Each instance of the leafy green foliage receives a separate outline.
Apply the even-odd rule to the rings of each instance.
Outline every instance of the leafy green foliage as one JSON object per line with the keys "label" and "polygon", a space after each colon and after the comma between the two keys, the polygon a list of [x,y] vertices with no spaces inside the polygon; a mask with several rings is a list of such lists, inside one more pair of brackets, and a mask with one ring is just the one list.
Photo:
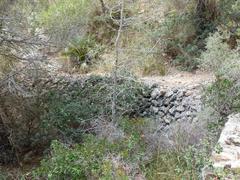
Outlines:
{"label": "leafy green foliage", "polygon": [[127,179],[127,173],[123,169],[123,164],[119,162],[119,165],[114,164],[112,157],[120,157],[120,159],[126,162],[133,162],[135,163],[140,160],[144,153],[144,145],[140,135],[138,131],[133,131],[134,127],[138,124],[139,120],[132,120],[127,119],[122,121],[122,126],[126,133],[126,138],[111,143],[104,139],[100,139],[92,135],[85,135],[83,144],[74,144],[69,146],[61,143],[57,141],[53,141],[51,149],[51,153],[50,157],[46,158],[41,162],[41,166],[34,171],[33,176],[50,179],[63,179],[67,178],[76,179],[98,178],[103,179],[113,179],[113,173],[116,178]]}
{"label": "leafy green foliage", "polygon": [[203,68],[213,71],[218,76],[224,77],[228,79],[233,81],[238,79],[238,74],[240,66],[240,64],[238,60],[240,56],[238,51],[234,49],[232,51],[230,48],[228,44],[224,40],[228,38],[229,36],[227,32],[223,33],[219,32],[216,32],[211,36],[207,39],[206,50],[206,51],[202,53],[200,61]]}
{"label": "leafy green foliage", "polygon": [[240,107],[240,95],[239,79],[240,65],[239,61],[240,55],[238,51],[234,49],[230,49],[229,45],[225,41],[224,43],[225,36],[229,35],[223,32],[221,36],[219,32],[216,33],[209,37],[207,43],[207,49],[204,53],[203,51],[200,61],[203,68],[210,70],[214,72],[216,76],[216,81],[210,86],[206,92],[206,102],[218,112],[222,115],[226,116],[235,111],[239,111]]}
{"label": "leafy green foliage", "polygon": [[[69,89],[64,90],[59,92],[51,92],[48,97],[47,111],[43,117],[42,117],[45,127],[57,129],[59,133],[71,138],[80,140],[79,137],[84,131],[90,127],[90,122],[102,116],[106,117],[110,116],[111,112],[111,103],[112,81],[110,78],[104,78],[96,76],[92,76],[84,82],[83,87],[74,86]],[[141,98],[142,91],[144,90],[144,86],[137,82],[123,78],[118,80],[117,89],[119,96],[117,103],[118,107],[118,116],[129,115],[133,114],[138,111],[138,103]]]}
{"label": "leafy green foliage", "polygon": [[110,144],[104,140],[97,139],[91,136],[87,136],[89,137],[85,137],[85,142],[80,145],[76,145],[72,148],[68,147],[67,146],[56,141],[53,142],[52,145],[51,157],[47,160],[47,159],[42,161],[41,166],[36,172],[38,176],[49,179],[64,179],[68,178],[75,179],[86,179],[90,176],[96,177],[100,177],[102,172],[102,168],[106,162],[104,162],[109,150],[111,150],[111,144]]}
{"label": "leafy green foliage", "polygon": [[227,79],[218,79],[216,82],[211,85],[210,86],[207,90],[205,95],[206,97],[206,103],[210,105],[212,107],[223,116],[226,116],[232,113],[233,112],[240,111],[240,86],[231,81]]}

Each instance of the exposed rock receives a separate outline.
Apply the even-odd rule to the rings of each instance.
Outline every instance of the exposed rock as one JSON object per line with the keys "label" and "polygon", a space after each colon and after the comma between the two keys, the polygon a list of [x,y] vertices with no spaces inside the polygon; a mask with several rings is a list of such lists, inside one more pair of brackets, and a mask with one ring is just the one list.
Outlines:
{"label": "exposed rock", "polygon": [[165,115],[166,114],[161,111],[159,111],[158,114],[161,118],[165,116]]}
{"label": "exposed rock", "polygon": [[169,111],[170,107],[168,106],[169,107],[164,107],[163,105],[164,112],[166,115]]}
{"label": "exposed rock", "polygon": [[168,106],[170,104],[170,100],[171,99],[167,98],[163,100],[165,101],[162,103],[166,106]]}
{"label": "exposed rock", "polygon": [[176,100],[177,98],[177,94],[173,94],[170,99],[171,102]]}
{"label": "exposed rock", "polygon": [[182,98],[184,96],[184,92],[183,91],[179,91],[177,95],[179,97],[177,98]]}
{"label": "exposed rock", "polygon": [[164,96],[166,93],[166,91],[164,90],[160,90],[160,97]]}
{"label": "exposed rock", "polygon": [[232,169],[239,169],[240,167],[240,114],[237,114],[229,116],[228,121],[225,125],[218,142],[222,149],[222,150],[219,154],[215,152],[213,152],[212,159],[214,168],[223,168],[228,167]]}

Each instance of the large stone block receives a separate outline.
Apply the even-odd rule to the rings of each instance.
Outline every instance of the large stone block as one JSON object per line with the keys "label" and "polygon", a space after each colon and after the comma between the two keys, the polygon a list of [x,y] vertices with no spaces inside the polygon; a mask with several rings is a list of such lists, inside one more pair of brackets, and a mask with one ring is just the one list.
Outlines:
{"label": "large stone block", "polygon": [[212,158],[213,162],[213,166],[216,168],[224,168],[239,169],[240,167],[240,114],[233,114],[235,115],[230,115],[226,124],[221,134],[218,142],[222,149],[223,150],[219,153],[213,152]]}

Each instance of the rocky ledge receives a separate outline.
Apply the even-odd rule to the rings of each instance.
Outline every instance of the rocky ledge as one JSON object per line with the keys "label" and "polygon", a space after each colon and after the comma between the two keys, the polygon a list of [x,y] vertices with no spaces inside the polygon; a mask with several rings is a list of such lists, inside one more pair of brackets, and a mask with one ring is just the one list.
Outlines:
{"label": "rocky ledge", "polygon": [[234,115],[230,115],[226,124],[221,134],[218,142],[221,147],[221,152],[219,153],[213,152],[212,158],[213,160],[213,166],[216,168],[225,168],[236,169],[240,169],[240,114],[236,114]]}

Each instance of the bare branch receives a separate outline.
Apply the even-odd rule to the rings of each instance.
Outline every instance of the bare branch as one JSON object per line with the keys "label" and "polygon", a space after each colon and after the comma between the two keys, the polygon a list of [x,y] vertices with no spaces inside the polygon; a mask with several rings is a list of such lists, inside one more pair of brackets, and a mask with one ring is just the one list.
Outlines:
{"label": "bare branch", "polygon": [[112,106],[112,121],[115,123],[117,123],[116,109],[117,95],[117,85],[118,69],[119,63],[120,45],[120,39],[122,31],[123,24],[124,18],[123,12],[124,10],[124,5],[125,1],[123,0],[121,2],[121,10],[120,21],[120,25],[118,31],[117,37],[115,42],[115,46],[116,54],[114,67],[113,76],[113,84],[114,88],[113,89]]}

